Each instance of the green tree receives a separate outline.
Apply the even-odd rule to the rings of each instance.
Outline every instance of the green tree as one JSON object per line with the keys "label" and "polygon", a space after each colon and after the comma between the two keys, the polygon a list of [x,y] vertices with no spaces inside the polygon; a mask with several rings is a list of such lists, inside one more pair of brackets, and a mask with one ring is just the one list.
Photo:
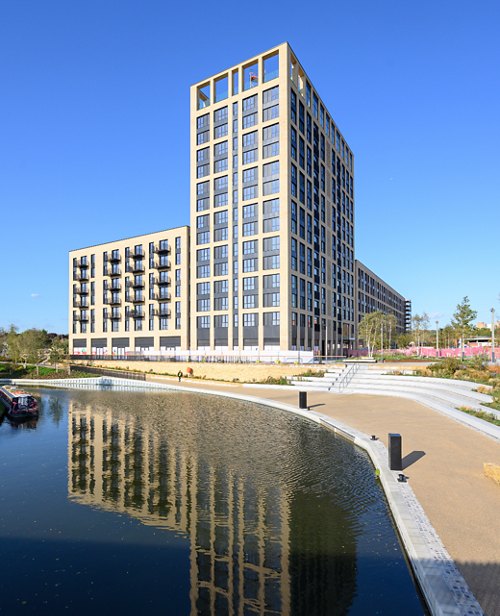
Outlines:
{"label": "green tree", "polygon": [[403,333],[399,335],[398,335],[396,339],[396,342],[399,349],[401,349],[408,348],[413,339],[413,337],[411,333]]}
{"label": "green tree", "polygon": [[49,339],[46,331],[33,328],[25,331],[17,335],[17,342],[19,357],[22,362],[23,362],[25,369],[28,363],[33,363],[38,365],[45,357],[47,348],[49,344]]}
{"label": "green tree", "polygon": [[59,338],[55,338],[52,342],[49,352],[49,360],[51,364],[55,366],[57,371],[58,364],[63,361],[66,356],[68,352],[68,342]]}
{"label": "green tree", "polygon": [[460,337],[462,361],[464,357],[464,340],[466,336],[471,334],[474,329],[473,322],[477,316],[477,311],[473,310],[470,305],[469,299],[466,295],[461,302],[457,305],[456,310],[453,316],[451,324],[454,329]]}
{"label": "green tree", "polygon": [[428,315],[424,311],[421,315],[415,314],[412,319],[414,338],[415,336],[415,342],[418,349],[418,353],[420,354],[420,348],[424,339],[425,333],[429,326],[429,319]]}
{"label": "green tree", "polygon": [[365,315],[358,325],[358,334],[359,336],[367,347],[369,357],[372,357],[378,337],[380,336],[382,320],[384,316],[382,312],[377,311]]}

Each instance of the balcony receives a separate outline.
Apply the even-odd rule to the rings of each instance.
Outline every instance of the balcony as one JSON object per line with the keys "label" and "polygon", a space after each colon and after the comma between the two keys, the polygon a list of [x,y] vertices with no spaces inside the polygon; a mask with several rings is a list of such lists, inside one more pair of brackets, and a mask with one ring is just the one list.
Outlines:
{"label": "balcony", "polygon": [[121,269],[119,268],[112,268],[104,271],[104,276],[115,277],[121,276]]}
{"label": "balcony", "polygon": [[154,251],[158,254],[168,254],[171,252],[171,248],[169,244],[167,243],[163,244],[161,243],[156,246],[155,247]]}
{"label": "balcony", "polygon": [[112,314],[108,317],[112,320],[117,321],[121,320],[121,315],[119,314]]}
{"label": "balcony", "polygon": [[130,257],[133,258],[143,258],[145,257],[145,253],[143,247],[132,250],[130,253]]}
{"label": "balcony", "polygon": [[111,305],[121,305],[121,303],[122,303],[120,298],[112,298],[112,297],[105,300],[104,304]]}
{"label": "balcony", "polygon": [[81,315],[76,315],[74,318],[75,321],[86,322],[90,321],[89,320],[89,316],[84,314],[79,314]]}
{"label": "balcony", "polygon": [[171,312],[169,309],[168,311],[156,309],[154,310],[153,311],[153,315],[156,316],[166,318],[170,318],[171,314]]}
{"label": "balcony", "polygon": [[121,261],[121,257],[120,254],[112,254],[108,257],[108,261],[112,263],[118,263]]}
{"label": "balcony", "polygon": [[81,295],[87,295],[89,294],[89,290],[88,288],[80,287],[80,288],[76,290],[76,294]]}
{"label": "balcony", "polygon": [[157,278],[156,280],[155,278],[155,284],[159,286],[169,286],[171,285],[171,281],[170,279],[162,280]]}
{"label": "balcony", "polygon": [[165,293],[157,293],[150,299],[153,299],[157,301],[170,301],[171,299],[171,294],[167,292],[163,292]]}
{"label": "balcony", "polygon": [[171,268],[170,260],[166,259],[159,259],[161,260],[155,262],[154,267],[159,270],[161,271],[168,270]]}
{"label": "balcony", "polygon": [[73,302],[73,306],[77,308],[87,308],[89,307],[89,303],[87,299],[74,299]]}
{"label": "balcony", "polygon": [[137,288],[144,288],[145,286],[145,280],[139,280],[137,281],[133,281],[128,285],[129,289],[130,287]]}
{"label": "balcony", "polygon": [[140,303],[144,303],[145,301],[145,296],[135,296],[130,300],[129,300],[130,302],[135,304]]}
{"label": "balcony", "polygon": [[145,318],[145,314],[143,312],[139,312],[136,310],[132,310],[129,312],[129,316],[132,318],[141,318],[141,319]]}
{"label": "balcony", "polygon": [[81,271],[81,273],[74,276],[74,280],[79,281],[88,281],[89,279],[89,275],[87,271]]}
{"label": "balcony", "polygon": [[120,281],[115,279],[116,280],[113,280],[111,285],[108,289],[108,290],[113,291],[120,291],[121,289],[121,283]]}
{"label": "balcony", "polygon": [[138,263],[139,262],[133,262],[130,266],[130,271],[134,273],[141,273],[145,271],[145,266],[142,262]]}

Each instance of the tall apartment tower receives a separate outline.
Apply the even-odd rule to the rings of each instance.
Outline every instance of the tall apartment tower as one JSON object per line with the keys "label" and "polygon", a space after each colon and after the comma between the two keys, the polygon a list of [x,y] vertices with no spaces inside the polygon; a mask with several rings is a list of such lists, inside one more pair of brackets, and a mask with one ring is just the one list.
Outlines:
{"label": "tall apartment tower", "polygon": [[354,342],[354,168],[353,155],[316,90],[288,44],[283,44],[191,86],[191,175],[190,196],[191,218],[191,349],[222,351],[265,352],[312,350],[327,355],[340,354]]}

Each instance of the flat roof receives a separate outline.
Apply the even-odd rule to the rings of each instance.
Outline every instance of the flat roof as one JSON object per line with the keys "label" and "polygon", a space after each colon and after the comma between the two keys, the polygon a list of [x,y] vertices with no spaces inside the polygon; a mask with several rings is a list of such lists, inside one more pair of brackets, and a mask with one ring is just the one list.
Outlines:
{"label": "flat roof", "polygon": [[152,235],[158,233],[162,233],[174,231],[178,229],[182,229],[187,228],[189,229],[189,225],[183,225],[168,229],[162,229],[157,231],[153,231],[148,233],[144,233],[137,235],[111,240],[97,244],[85,246],[78,248],[69,250],[69,253],[86,249],[105,245],[122,241],[130,240],[149,235]]}

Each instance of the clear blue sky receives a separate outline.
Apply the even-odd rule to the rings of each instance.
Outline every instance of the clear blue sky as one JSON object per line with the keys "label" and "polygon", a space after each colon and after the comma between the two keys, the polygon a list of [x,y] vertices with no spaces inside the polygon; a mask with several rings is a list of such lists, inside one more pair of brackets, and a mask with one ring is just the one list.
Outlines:
{"label": "clear blue sky", "polygon": [[[203,2],[60,0],[4,0],[0,6],[0,202],[1,220],[0,267],[0,326],[39,327],[67,333],[67,254],[69,249],[189,223],[189,85],[288,39],[354,151],[356,164],[356,256],[414,303],[414,312],[426,311],[444,325],[463,296],[468,294],[480,320],[489,320],[492,305],[500,313],[500,50],[500,5],[496,2],[365,0],[306,3],[257,1],[245,9],[233,1]],[[314,15],[304,14],[303,7],[314,8]]]}

